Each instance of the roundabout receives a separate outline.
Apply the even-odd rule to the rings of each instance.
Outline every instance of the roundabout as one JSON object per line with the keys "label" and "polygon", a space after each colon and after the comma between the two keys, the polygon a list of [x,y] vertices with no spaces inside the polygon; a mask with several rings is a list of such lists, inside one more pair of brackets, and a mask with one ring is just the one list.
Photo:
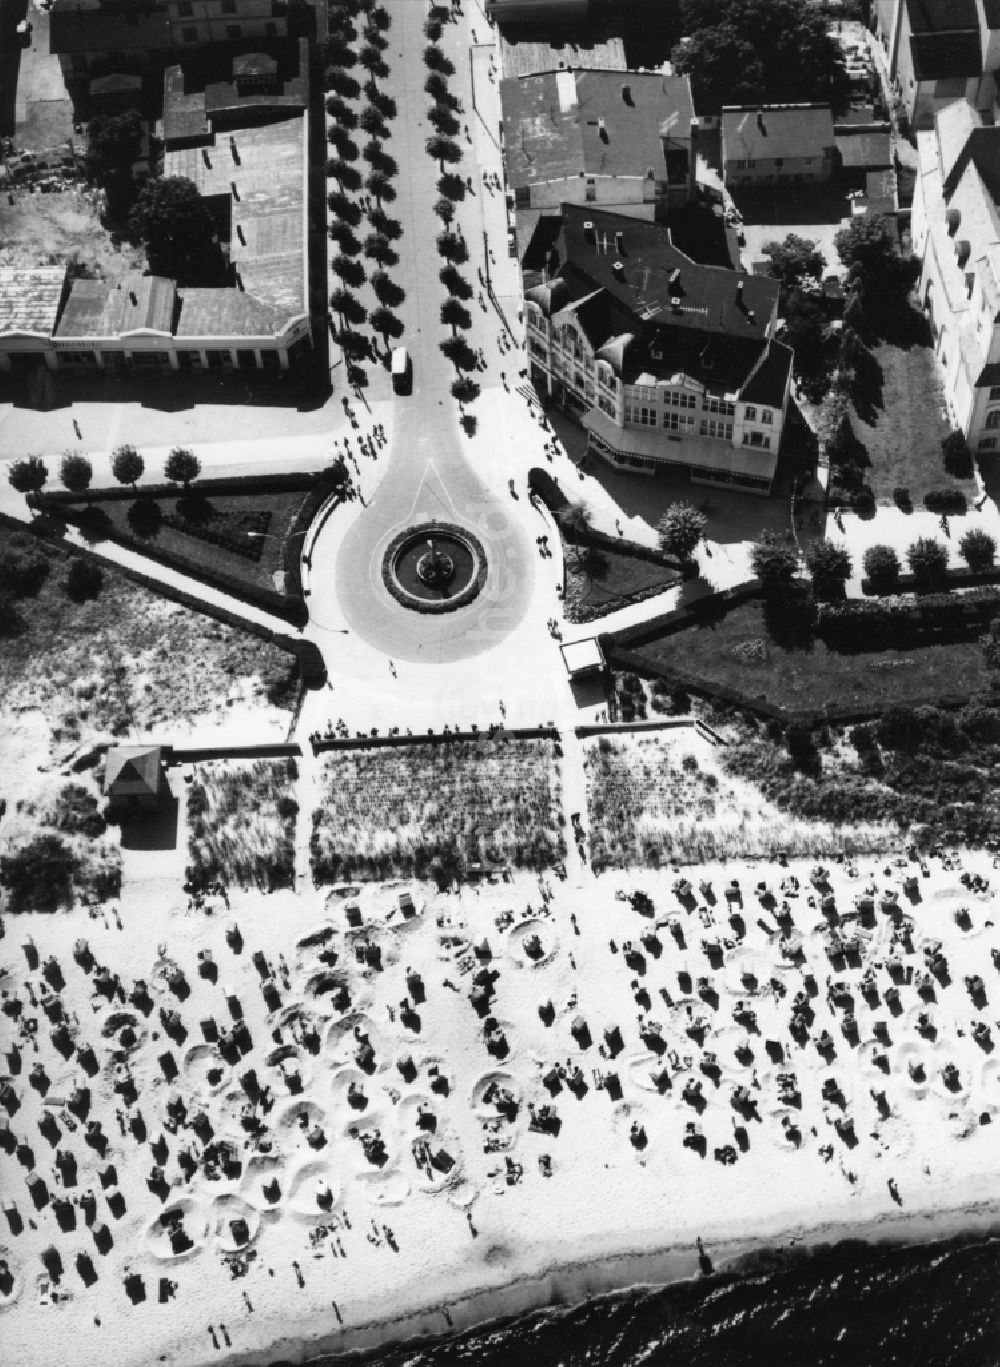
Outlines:
{"label": "roundabout", "polygon": [[487,558],[481,542],[473,533],[456,525],[432,521],[404,530],[391,541],[384,555],[382,573],[385,586],[395,599],[405,607],[420,613],[436,613],[453,611],[470,603],[482,590],[488,571]]}

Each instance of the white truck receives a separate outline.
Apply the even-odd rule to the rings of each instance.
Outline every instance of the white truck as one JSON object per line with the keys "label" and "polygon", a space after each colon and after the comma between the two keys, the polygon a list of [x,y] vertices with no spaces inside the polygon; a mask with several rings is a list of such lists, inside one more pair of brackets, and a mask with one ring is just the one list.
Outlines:
{"label": "white truck", "polygon": [[406,348],[401,346],[393,349],[391,356],[391,375],[394,392],[401,394],[409,393],[412,386],[412,372],[410,359]]}

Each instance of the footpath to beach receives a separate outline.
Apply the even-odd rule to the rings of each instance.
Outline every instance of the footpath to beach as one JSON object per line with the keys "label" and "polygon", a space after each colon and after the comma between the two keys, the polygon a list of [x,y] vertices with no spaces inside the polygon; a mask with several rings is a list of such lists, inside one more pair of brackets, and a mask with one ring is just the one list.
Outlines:
{"label": "footpath to beach", "polygon": [[6,1360],[43,1367],[72,1350],[73,1367],[292,1361],[455,1328],[540,1305],[723,1269],[749,1249],[847,1237],[924,1239],[995,1226],[1000,1215],[1000,1061],[997,1056],[1000,935],[992,917],[992,859],[972,854],[963,861],[868,860],[852,866],[726,864],[685,873],[607,874],[581,887],[523,876],[450,895],[420,883],[212,898],[200,910],[139,884],[121,906],[68,915],[7,917],[3,954],[1,1321]]}

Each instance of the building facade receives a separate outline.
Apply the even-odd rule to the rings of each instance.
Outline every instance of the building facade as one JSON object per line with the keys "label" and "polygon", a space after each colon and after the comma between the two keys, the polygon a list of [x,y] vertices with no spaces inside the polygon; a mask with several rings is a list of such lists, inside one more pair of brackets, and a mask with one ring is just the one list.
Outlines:
{"label": "building facade", "polygon": [[1000,0],[876,0],[874,11],[875,30],[885,52],[890,80],[906,120],[914,130],[930,130],[936,113],[956,100],[965,100],[985,114],[997,108],[997,72],[1000,67]]}
{"label": "building facade", "polygon": [[721,126],[723,174],[728,187],[753,187],[782,183],[827,182],[838,164],[837,146],[830,106],[826,104],[792,104],[751,107],[726,106],[722,109]]}
{"label": "building facade", "polygon": [[911,231],[914,250],[921,258],[920,298],[933,334],[947,404],[953,423],[964,433],[973,451],[982,457],[1000,451],[1000,127],[983,125],[982,116],[966,101],[959,101],[936,113],[933,129],[918,134],[919,167],[912,211]]}
{"label": "building facade", "polygon": [[688,469],[693,483],[732,485],[766,495],[773,484],[790,390],[792,352],[774,339],[779,288],[772,280],[696,263],[672,245],[667,229],[600,210],[563,205],[558,216],[542,216],[524,260],[526,338],[532,379],[579,421],[588,433],[588,449],[620,470],[650,475],[666,465]]}

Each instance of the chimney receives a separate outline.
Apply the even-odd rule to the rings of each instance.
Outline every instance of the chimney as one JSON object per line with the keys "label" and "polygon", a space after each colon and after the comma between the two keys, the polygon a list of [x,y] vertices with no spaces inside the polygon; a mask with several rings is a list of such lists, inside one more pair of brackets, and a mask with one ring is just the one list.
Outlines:
{"label": "chimney", "polygon": [[619,254],[624,254],[625,250],[623,232],[621,231],[615,231],[615,249]]}
{"label": "chimney", "polygon": [[234,200],[238,202],[240,197],[238,192],[237,185],[235,181],[231,181],[231,193]]}
{"label": "chimney", "polygon": [[129,295],[130,304],[134,307],[138,306],[138,301],[137,296],[135,292],[130,290]]}
{"label": "chimney", "polygon": [[208,152],[207,148],[202,148],[202,154],[204,165],[209,169],[211,169],[211,163]]}
{"label": "chimney", "polygon": [[598,134],[601,140],[606,143],[609,141],[609,136],[607,130],[605,118],[602,116],[598,118]]}
{"label": "chimney", "polygon": [[630,84],[626,83],[622,85],[621,92],[623,103],[630,107],[633,106],[632,92]]}
{"label": "chimney", "polygon": [[764,120],[764,110],[762,106],[758,108],[756,120],[758,129],[764,134],[766,135],[766,128]]}
{"label": "chimney", "polygon": [[617,260],[613,263],[612,270],[617,281],[624,282],[625,276],[625,269],[623,263],[619,260]]}
{"label": "chimney", "polygon": [[740,278],[736,284],[736,297],[737,305],[742,308],[743,306],[743,301],[744,281]]}
{"label": "chimney", "polygon": [[672,293],[674,293],[679,285],[681,276],[681,271],[679,267],[672,270],[669,277],[669,285]]}
{"label": "chimney", "polygon": [[583,232],[586,240],[593,242],[596,236],[595,232],[594,223],[590,219],[583,222]]}

